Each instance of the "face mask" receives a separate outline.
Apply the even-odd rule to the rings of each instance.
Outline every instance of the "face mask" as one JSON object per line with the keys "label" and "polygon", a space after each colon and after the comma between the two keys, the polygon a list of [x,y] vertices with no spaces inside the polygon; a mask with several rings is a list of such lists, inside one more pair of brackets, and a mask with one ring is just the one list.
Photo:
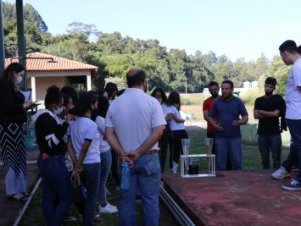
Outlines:
{"label": "face mask", "polygon": [[17,84],[20,84],[22,82],[23,78],[22,76],[18,76],[17,79]]}
{"label": "face mask", "polygon": [[63,112],[64,108],[63,110],[63,107],[58,107],[55,111],[54,109],[54,114],[59,115]]}

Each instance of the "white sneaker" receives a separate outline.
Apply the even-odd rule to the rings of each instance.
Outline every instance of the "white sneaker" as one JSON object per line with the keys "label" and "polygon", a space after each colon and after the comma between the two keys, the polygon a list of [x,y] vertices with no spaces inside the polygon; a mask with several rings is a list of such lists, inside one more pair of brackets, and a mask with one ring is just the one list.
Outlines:
{"label": "white sneaker", "polygon": [[173,162],[173,166],[171,170],[173,173],[177,173],[178,166],[179,164],[175,162]]}
{"label": "white sneaker", "polygon": [[271,174],[272,178],[277,180],[281,180],[290,176],[289,172],[282,166],[280,166],[280,168],[275,171],[275,172]]}
{"label": "white sneaker", "polygon": [[117,207],[112,205],[108,203],[107,202],[106,206],[102,207],[103,206],[99,205],[99,213],[110,213],[108,214],[118,213],[118,211]]}

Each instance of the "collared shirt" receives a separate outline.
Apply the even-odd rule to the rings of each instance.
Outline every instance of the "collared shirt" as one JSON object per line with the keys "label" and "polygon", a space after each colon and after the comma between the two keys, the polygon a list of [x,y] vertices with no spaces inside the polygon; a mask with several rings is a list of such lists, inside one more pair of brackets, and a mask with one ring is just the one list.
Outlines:
{"label": "collared shirt", "polygon": [[224,128],[224,131],[220,132],[221,131],[216,131],[215,133],[215,137],[234,138],[242,137],[241,136],[240,126],[233,126],[232,124],[234,120],[238,120],[240,116],[244,116],[248,115],[248,113],[242,101],[238,98],[233,96],[229,99],[225,100],[225,99],[221,97],[217,98],[208,114],[211,117],[216,117],[217,123]]}
{"label": "collared shirt", "polygon": [[301,88],[300,90],[301,84],[301,58],[299,58],[299,59],[295,61],[292,67],[289,75],[287,79],[286,88],[285,98],[286,104],[286,116],[284,116],[288,119],[301,119]]}
{"label": "collared shirt", "polygon": [[[114,132],[115,132],[121,145],[127,154],[128,153],[136,149],[150,136],[152,132],[152,128],[167,124],[166,123],[161,106],[157,99],[154,98],[145,93],[141,89],[133,88],[127,88],[125,92],[114,101],[110,106],[108,112],[106,116],[105,126],[107,127],[114,128]],[[158,149],[158,142],[150,149]]]}

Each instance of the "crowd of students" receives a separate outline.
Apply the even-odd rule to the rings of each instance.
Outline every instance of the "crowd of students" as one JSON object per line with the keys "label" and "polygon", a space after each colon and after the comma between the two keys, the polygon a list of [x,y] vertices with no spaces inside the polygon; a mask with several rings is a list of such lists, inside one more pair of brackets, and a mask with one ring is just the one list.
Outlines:
{"label": "crowd of students", "polygon": [[[118,187],[120,176],[120,162],[129,161],[131,166],[137,159],[149,159],[148,154],[159,155],[161,171],[163,174],[166,165],[168,146],[170,151],[169,166],[171,172],[178,173],[180,155],[183,153],[181,139],[188,138],[184,124],[185,120],[181,115],[181,102],[179,92],[173,91],[167,96],[162,88],[155,88],[151,94],[152,98],[144,94],[143,98],[148,103],[131,103],[134,96],[138,102],[141,98],[136,96],[147,89],[147,82],[145,73],[139,69],[131,69],[127,75],[129,87],[125,92],[124,98],[118,99],[124,90],[119,92],[116,84],[108,83],[102,92],[89,91],[78,94],[75,89],[70,86],[66,86],[61,89],[56,86],[50,86],[47,90],[44,102],[46,109],[40,109],[32,118],[36,133],[36,138],[40,153],[38,159],[38,166],[41,172],[43,193],[42,198],[42,207],[45,221],[47,225],[61,225],[66,218],[72,203],[77,207],[79,214],[83,216],[83,225],[87,226],[102,222],[101,217],[95,213],[117,213],[118,209],[107,201],[107,190],[106,185],[110,171]],[[295,109],[296,100],[300,101],[300,62],[301,54],[294,41],[288,40],[281,45],[280,50],[283,61],[288,65],[293,65],[288,82],[292,87],[287,87],[286,100],[287,108],[285,112],[285,102],[281,96],[273,94],[277,83],[276,78],[268,77],[265,81],[265,95],[256,99],[254,106],[254,118],[259,119],[258,136],[258,145],[261,155],[263,169],[270,169],[269,153],[271,149],[273,160],[273,169],[279,169],[272,174],[272,178],[279,179],[286,178],[293,165],[299,167],[300,151],[300,127],[295,125],[300,123],[300,108]],[[30,100],[26,101],[20,90],[19,86],[24,74],[24,68],[19,63],[12,63],[5,70],[0,83],[1,108],[0,115],[0,142],[4,164],[6,191],[7,198],[18,200],[25,200],[27,196],[26,158],[23,140],[23,125],[26,120],[26,110],[34,105]],[[209,90],[212,96],[205,100],[203,106],[204,119],[208,122],[207,138],[214,138],[214,150],[218,170],[224,170],[229,169],[238,170],[242,169],[242,148],[240,127],[248,122],[248,113],[242,101],[233,95],[233,81],[226,80],[221,83],[221,96],[218,95],[219,85],[213,81],[209,83]],[[120,122],[116,118],[120,112],[112,112],[116,109],[126,108],[126,103],[122,103],[123,99],[141,110],[144,125],[138,126],[136,122]],[[137,150],[123,150],[122,143],[128,144],[129,140],[123,140],[130,134],[130,123],[137,127],[137,131],[147,127],[149,136],[144,140],[139,141],[141,134],[134,134],[138,137],[130,137],[140,142]],[[281,139],[280,134],[285,127],[285,120],[292,134],[291,151],[287,160],[281,164]],[[297,177],[288,184],[281,187],[288,190],[301,190],[300,169]],[[160,110],[153,114],[158,116],[160,122],[152,117],[146,119],[146,115],[153,110],[148,106],[154,106]],[[123,117],[132,119],[129,115],[135,109],[127,109]],[[153,128],[158,129],[158,134],[154,134]],[[129,194],[121,192],[121,198]],[[121,207],[123,217],[126,209]],[[159,138],[159,153],[156,143]],[[157,125],[150,126],[148,120]],[[114,107],[114,102],[117,97],[118,103]],[[279,118],[283,119],[279,125]]]}

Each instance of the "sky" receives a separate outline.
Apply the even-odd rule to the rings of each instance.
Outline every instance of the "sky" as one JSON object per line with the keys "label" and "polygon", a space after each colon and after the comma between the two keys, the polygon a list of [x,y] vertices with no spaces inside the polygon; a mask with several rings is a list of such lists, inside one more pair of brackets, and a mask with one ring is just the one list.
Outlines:
{"label": "sky", "polygon": [[[165,46],[168,50],[172,48],[185,50],[187,54],[194,54],[198,50],[205,54],[212,51],[219,56],[224,54],[233,61],[243,57],[246,61],[254,61],[263,54],[269,59],[279,54],[278,48],[281,43],[288,39],[296,40],[297,45],[301,45],[301,0],[295,0],[284,1],[280,0],[53,0],[49,1],[37,0],[23,0],[24,4],[29,3],[38,11],[47,25],[50,33],[55,35],[66,33],[69,24],[73,22],[82,22],[86,24],[94,24],[98,30],[104,33],[120,32],[123,37],[127,36],[137,39],[157,39],[161,46]],[[15,0],[3,0],[14,4]]]}

